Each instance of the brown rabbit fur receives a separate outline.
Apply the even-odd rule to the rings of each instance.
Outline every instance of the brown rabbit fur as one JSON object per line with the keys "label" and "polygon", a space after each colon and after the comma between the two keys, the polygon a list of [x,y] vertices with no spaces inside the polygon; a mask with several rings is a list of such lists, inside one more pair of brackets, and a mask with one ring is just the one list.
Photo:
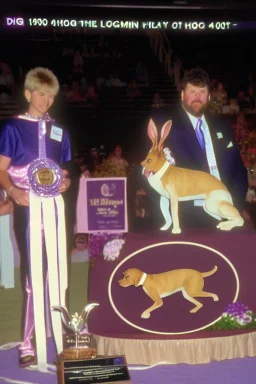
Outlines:
{"label": "brown rabbit fur", "polygon": [[[151,177],[155,176],[156,186],[152,186],[161,194],[169,198],[171,206],[171,214],[173,221],[173,226],[172,233],[176,234],[181,233],[179,222],[178,209],[178,202],[188,200],[205,199],[204,210],[209,214],[219,220],[226,219],[217,225],[217,228],[228,231],[237,226],[242,226],[244,222],[238,211],[233,205],[231,196],[224,184],[214,176],[205,172],[176,167],[170,164],[162,175],[161,170],[167,162],[163,152],[163,144],[171,129],[172,121],[170,120],[163,125],[159,143],[157,129],[152,119],[151,119],[148,126],[148,134],[153,144],[146,158],[141,164],[146,170],[145,175],[150,173],[149,182]],[[160,175],[158,180],[156,179],[158,171]]]}

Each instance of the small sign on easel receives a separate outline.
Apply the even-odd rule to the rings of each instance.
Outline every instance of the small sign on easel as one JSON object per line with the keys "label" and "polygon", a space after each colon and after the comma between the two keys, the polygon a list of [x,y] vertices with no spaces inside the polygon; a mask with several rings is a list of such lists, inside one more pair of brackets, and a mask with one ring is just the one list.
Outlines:
{"label": "small sign on easel", "polygon": [[121,233],[128,232],[127,203],[127,181],[125,177],[115,177],[111,178],[80,178],[79,191],[77,203],[77,232],[82,233],[97,233],[101,232],[110,233]]}

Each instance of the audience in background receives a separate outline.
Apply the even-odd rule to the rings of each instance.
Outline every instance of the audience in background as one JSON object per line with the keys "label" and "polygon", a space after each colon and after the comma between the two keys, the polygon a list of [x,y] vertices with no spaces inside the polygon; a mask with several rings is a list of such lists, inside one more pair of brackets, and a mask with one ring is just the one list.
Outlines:
{"label": "audience in background", "polygon": [[234,98],[229,98],[227,103],[226,105],[222,107],[222,113],[225,114],[234,115],[238,114],[238,113],[240,109],[236,99]]}
{"label": "audience in background", "polygon": [[12,100],[13,90],[14,85],[15,83],[13,75],[9,65],[4,62],[0,62],[0,103],[4,104]]}
{"label": "audience in background", "polygon": [[[141,106],[144,102],[143,98],[146,92],[150,93],[149,107],[160,108],[170,102],[161,88],[151,84],[154,76],[151,65],[146,66],[141,62],[148,63],[140,52],[135,52],[132,66],[127,65],[126,61],[130,54],[126,52],[126,47],[120,34],[115,37],[106,35],[97,36],[81,35],[80,40],[76,40],[76,33],[62,32],[58,29],[56,33],[57,39],[55,43],[59,48],[56,52],[55,62],[61,61],[61,66],[58,66],[62,83],[62,95],[69,108],[73,108],[77,106],[88,110],[88,112],[96,110],[99,117],[101,112],[101,106],[106,104],[106,100],[110,103],[119,106],[120,100],[131,108]],[[225,114],[225,118],[233,124],[236,140],[240,143],[248,137],[248,132],[253,131],[256,127],[251,115],[255,112],[255,101],[252,77],[240,82],[237,80],[237,85],[230,84],[225,73],[221,73],[212,71],[211,111],[215,114]],[[104,163],[118,168],[118,172],[127,174],[130,161],[123,159],[121,146],[117,146],[112,154],[108,158],[104,148],[83,149],[76,154],[74,161],[77,165],[79,174],[84,177],[94,177],[94,171]],[[12,100],[15,83],[12,69],[16,75],[18,70],[4,62],[0,60],[0,103],[5,104]],[[182,75],[186,70],[186,64],[175,54],[172,66],[172,79],[178,90]],[[144,215],[141,205],[146,198],[142,188],[134,187],[137,192],[135,200],[138,207],[136,215]],[[92,125],[85,128],[90,130]]]}
{"label": "audience in background", "polygon": [[92,173],[90,169],[89,165],[88,165],[85,163],[84,163],[80,165],[81,177],[87,178],[91,178],[92,177]]}
{"label": "audience in background", "polygon": [[149,84],[148,72],[146,67],[139,61],[136,66],[136,71],[135,69],[136,75],[136,81],[138,85],[143,86],[148,86]]}
{"label": "audience in background", "polygon": [[65,102],[69,102],[73,101],[73,93],[70,89],[68,85],[69,84],[63,84],[62,89],[62,94]]}
{"label": "audience in background", "polygon": [[77,233],[74,238],[74,247],[72,251],[71,258],[72,262],[88,262],[89,260],[88,244],[87,239],[87,234],[85,234]]}
{"label": "audience in background", "polygon": [[150,211],[149,207],[150,207],[149,201],[146,193],[142,186],[136,192],[134,204],[135,210],[135,216],[138,218],[142,218],[140,219],[146,218],[150,216]]}
{"label": "audience in background", "polygon": [[159,108],[165,105],[164,101],[161,97],[159,92],[156,92],[153,97],[152,106],[152,108]]}
{"label": "audience in background", "polygon": [[97,100],[98,96],[96,92],[95,88],[92,82],[89,82],[88,87],[88,88],[85,94],[85,98],[88,103],[95,103]]}
{"label": "audience in background", "polygon": [[241,89],[238,93],[237,98],[237,102],[241,111],[247,112],[252,112],[255,108],[255,99],[253,96],[252,89],[250,88],[246,91],[243,89]]}
{"label": "audience in background", "polygon": [[218,81],[214,81],[213,83],[214,87],[211,92],[211,97],[209,105],[209,111],[213,113],[214,114],[221,114],[223,110],[227,103],[227,94],[226,90],[225,90],[222,82]]}
{"label": "audience in background", "polygon": [[134,80],[133,80],[129,82],[127,88],[127,94],[129,101],[133,102],[137,100],[141,95],[141,91],[138,86],[136,81]]}
{"label": "audience in background", "polygon": [[83,73],[84,71],[83,69],[84,61],[79,50],[76,50],[73,61],[73,71],[76,73]]}
{"label": "audience in background", "polygon": [[85,102],[86,100],[85,96],[82,93],[80,85],[78,81],[73,81],[72,84],[72,101],[75,102]]}
{"label": "audience in background", "polygon": [[177,90],[179,91],[180,89],[180,85],[182,74],[183,69],[184,71],[180,58],[177,57],[174,62],[173,74],[174,82],[175,85]]}
{"label": "audience in background", "polygon": [[125,176],[129,165],[128,161],[123,157],[122,151],[122,147],[118,145],[117,145],[114,150],[107,159],[106,161],[107,165],[114,168],[116,173],[121,175]]}
{"label": "audience in background", "polygon": [[92,172],[94,172],[98,166],[99,167],[102,163],[102,160],[100,156],[99,149],[95,147],[93,147],[92,149],[91,147],[90,153],[91,157],[90,161],[92,165]]}

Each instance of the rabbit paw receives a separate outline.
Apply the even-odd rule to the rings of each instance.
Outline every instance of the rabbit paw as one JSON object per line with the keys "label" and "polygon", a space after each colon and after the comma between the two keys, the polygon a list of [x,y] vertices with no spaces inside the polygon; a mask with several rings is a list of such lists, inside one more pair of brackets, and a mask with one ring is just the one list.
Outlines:
{"label": "rabbit paw", "polygon": [[163,226],[159,229],[162,231],[168,230],[172,224],[172,222],[168,223],[165,223],[164,226]]}
{"label": "rabbit paw", "polygon": [[144,319],[150,318],[150,313],[146,311],[145,311],[141,314],[141,318],[146,318]]}
{"label": "rabbit paw", "polygon": [[234,227],[238,226],[242,226],[243,224],[243,220],[242,218],[237,220],[224,221],[218,224],[217,227],[219,229],[225,231],[229,231]]}
{"label": "rabbit paw", "polygon": [[180,234],[181,233],[181,229],[179,228],[173,228],[172,231],[173,234]]}

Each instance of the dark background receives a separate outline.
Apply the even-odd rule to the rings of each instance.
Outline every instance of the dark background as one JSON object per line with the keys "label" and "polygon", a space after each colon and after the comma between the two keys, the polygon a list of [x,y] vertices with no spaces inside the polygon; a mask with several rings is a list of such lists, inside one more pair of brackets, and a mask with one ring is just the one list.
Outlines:
{"label": "dark background", "polygon": [[[58,74],[62,64],[55,60],[54,56],[58,48],[53,37],[53,28],[7,29],[4,25],[4,18],[8,16],[60,18],[126,20],[163,20],[234,21],[238,23],[237,29],[226,31],[168,31],[167,35],[170,41],[175,56],[179,56],[187,68],[200,66],[206,70],[211,77],[219,77],[224,83],[229,94],[235,95],[240,86],[247,85],[249,72],[256,79],[256,53],[255,48],[256,26],[256,2],[248,0],[243,2],[227,1],[160,1],[154,4],[144,1],[110,1],[98,2],[76,1],[72,2],[67,0],[53,1],[38,0],[30,1],[17,1],[11,0],[1,5],[0,42],[1,46],[0,59],[9,63],[15,76],[21,83],[25,73],[34,66],[46,66],[54,70]],[[111,150],[117,143],[122,145],[127,156],[133,157],[135,153],[142,152],[142,158],[149,145],[145,135],[146,126],[151,113],[150,108],[138,107],[143,112],[137,113],[136,108],[124,112],[119,106],[110,108],[105,107],[104,112],[87,114],[80,110],[71,110],[65,106],[60,95],[55,105],[53,114],[59,122],[70,131],[74,147],[84,142],[89,146],[104,144]],[[145,30],[136,31],[116,30],[107,31],[100,30],[100,33],[117,34],[121,35],[123,51],[128,46],[130,50],[128,59],[122,63],[123,68],[135,65],[140,59],[149,71],[154,70],[157,64],[159,70],[164,71],[149,54],[149,43]],[[73,33],[71,42],[75,46],[81,43]],[[21,110],[25,108],[24,99],[21,92],[19,105]],[[244,28],[243,22],[255,22],[252,28]],[[155,80],[154,85],[149,91],[149,98],[155,92],[157,85]],[[145,52],[140,49],[144,43]],[[98,33],[91,30],[87,34]],[[179,96],[177,92],[176,100],[178,104]]]}

